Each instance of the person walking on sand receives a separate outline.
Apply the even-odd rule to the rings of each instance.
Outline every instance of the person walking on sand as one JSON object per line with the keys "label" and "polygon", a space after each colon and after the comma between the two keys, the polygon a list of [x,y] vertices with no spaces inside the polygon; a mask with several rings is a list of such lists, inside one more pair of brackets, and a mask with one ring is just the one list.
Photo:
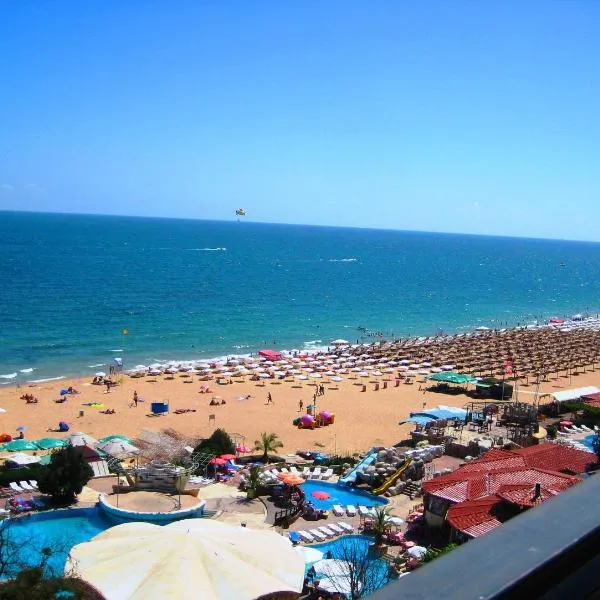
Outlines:
{"label": "person walking on sand", "polygon": [[138,405],[138,395],[137,391],[134,391],[133,400],[133,402],[136,408]]}
{"label": "person walking on sand", "polygon": [[299,411],[297,412],[301,412],[303,408],[303,401],[304,400],[300,399],[298,405],[299,407]]}
{"label": "person walking on sand", "polygon": [[265,404],[274,404],[271,393],[269,392],[267,395],[267,403]]}

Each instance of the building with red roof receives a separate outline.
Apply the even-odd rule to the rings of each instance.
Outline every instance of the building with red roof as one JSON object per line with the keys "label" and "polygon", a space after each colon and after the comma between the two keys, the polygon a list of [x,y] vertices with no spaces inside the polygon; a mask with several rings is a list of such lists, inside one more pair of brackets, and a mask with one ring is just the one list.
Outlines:
{"label": "building with red roof", "polygon": [[596,467],[597,462],[594,454],[555,444],[545,444],[516,450],[492,449],[482,457],[466,464],[453,472],[423,483],[425,511],[425,518],[430,526],[448,524],[460,539],[479,536],[497,527],[504,521],[524,510],[532,507],[579,483],[581,479],[576,477]]}

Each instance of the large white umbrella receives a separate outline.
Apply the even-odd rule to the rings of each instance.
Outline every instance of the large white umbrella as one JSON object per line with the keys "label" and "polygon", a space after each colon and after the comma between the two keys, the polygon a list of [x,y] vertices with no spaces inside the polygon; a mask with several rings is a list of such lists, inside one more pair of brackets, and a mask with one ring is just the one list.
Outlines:
{"label": "large white umbrella", "polygon": [[96,439],[87,434],[80,432],[75,432],[70,434],[64,438],[67,441],[73,446],[85,446],[83,445],[91,446],[95,446],[99,443]]}
{"label": "large white umbrella", "polygon": [[407,550],[407,553],[412,557],[417,559],[421,559],[426,553],[427,552],[427,548],[420,546],[417,545],[412,547]]}
{"label": "large white umbrella", "polygon": [[346,576],[352,572],[352,566],[347,560],[333,559],[323,559],[313,565],[313,567],[318,575],[321,574],[329,577]]}
{"label": "large white umbrella", "polygon": [[286,538],[274,532],[244,528],[209,519],[188,519],[161,526],[143,522],[133,522],[115,526],[101,533],[92,540],[72,547],[66,569],[73,566],[81,578],[92,584],[109,600],[146,600],[150,598],[201,598],[205,600],[219,600],[225,598],[245,600],[280,591],[302,592],[305,563]]}
{"label": "large white umbrella", "polygon": [[324,553],[320,551],[315,548],[304,546],[297,546],[293,548],[302,558],[306,564],[314,563],[323,559]]}
{"label": "large white umbrella", "polygon": [[125,457],[139,454],[139,449],[126,441],[119,439],[112,439],[98,445],[98,448],[104,452],[116,458]]}
{"label": "large white umbrella", "polygon": [[360,590],[362,586],[361,582],[357,580],[358,576],[353,574],[352,578],[349,574],[345,576],[341,575],[332,577],[326,577],[320,580],[318,585],[318,589],[329,592],[328,593],[349,595],[352,593],[351,584],[351,578],[355,579],[355,584]]}

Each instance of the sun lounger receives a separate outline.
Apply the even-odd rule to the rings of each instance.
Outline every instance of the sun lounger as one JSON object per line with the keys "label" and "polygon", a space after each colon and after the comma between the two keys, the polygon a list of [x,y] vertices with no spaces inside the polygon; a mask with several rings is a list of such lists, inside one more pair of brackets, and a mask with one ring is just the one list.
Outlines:
{"label": "sun lounger", "polygon": [[356,507],[353,505],[347,505],[346,508],[346,512],[348,516],[352,517],[356,516],[357,512]]}
{"label": "sun lounger", "polygon": [[354,531],[354,527],[351,525],[345,522],[338,522],[337,525],[343,529],[348,532],[350,532]]}
{"label": "sun lounger", "polygon": [[38,485],[37,480],[29,480],[29,484],[35,489],[37,490],[38,489]]}
{"label": "sun lounger", "polygon": [[593,430],[585,425],[580,425],[580,428],[587,432],[592,432]]}
{"label": "sun lounger", "polygon": [[322,473],[321,478],[323,480],[328,480],[333,474],[333,470],[332,468],[328,468],[327,470]]}
{"label": "sun lounger", "polygon": [[16,482],[10,482],[9,484],[10,488],[16,492],[21,493],[24,491]]}
{"label": "sun lounger", "polygon": [[20,487],[27,491],[34,491],[34,489],[32,486],[31,487],[27,481],[20,481],[19,484]]}
{"label": "sun lounger", "polygon": [[312,529],[308,532],[320,541],[325,541],[327,538],[327,536],[317,529]]}
{"label": "sun lounger", "polygon": [[316,467],[313,472],[311,478],[314,479],[320,479],[321,475],[321,469],[320,467]]}
{"label": "sun lounger", "polygon": [[291,472],[286,468],[284,467],[279,470],[280,473],[287,473]]}
{"label": "sun lounger", "polygon": [[303,541],[308,542],[313,542],[315,541],[315,537],[310,533],[302,530],[303,531],[297,531],[298,534]]}
{"label": "sun lounger", "polygon": [[565,438],[568,437],[569,434],[561,431],[557,431],[557,434],[560,436]]}
{"label": "sun lounger", "polygon": [[337,524],[335,523],[330,523],[332,524],[328,524],[328,528],[335,532],[338,535],[345,533],[345,530]]}
{"label": "sun lounger", "polygon": [[305,467],[302,472],[302,478],[303,476],[306,480],[307,479],[311,478],[311,470],[309,467]]}
{"label": "sun lounger", "polygon": [[369,510],[366,506],[362,505],[358,505],[358,511],[359,515],[364,517],[369,516],[371,514]]}
{"label": "sun lounger", "polygon": [[301,476],[301,474],[295,466],[291,466],[290,468],[290,472],[294,475],[297,476]]}
{"label": "sun lounger", "polygon": [[292,531],[287,535],[292,543],[295,544],[299,543],[301,540],[301,538],[298,532]]}
{"label": "sun lounger", "polygon": [[333,513],[337,516],[341,516],[345,514],[345,510],[344,509],[341,505],[337,504],[332,507],[332,509]]}
{"label": "sun lounger", "polygon": [[321,526],[317,529],[321,532],[326,536],[329,537],[333,537],[335,536],[335,532],[331,529],[326,526]]}
{"label": "sun lounger", "polygon": [[385,520],[389,523],[398,526],[402,525],[404,523],[403,519],[402,519],[398,517],[389,517]]}

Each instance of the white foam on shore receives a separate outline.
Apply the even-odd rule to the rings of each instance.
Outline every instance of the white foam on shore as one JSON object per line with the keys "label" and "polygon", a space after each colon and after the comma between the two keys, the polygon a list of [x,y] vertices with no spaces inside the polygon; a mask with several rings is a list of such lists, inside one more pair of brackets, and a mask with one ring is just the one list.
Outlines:
{"label": "white foam on shore", "polygon": [[17,377],[17,373],[15,372],[13,373],[0,375],[0,379],[11,379],[11,380]]}
{"label": "white foam on shore", "polygon": [[28,380],[27,383],[43,383],[51,381],[55,381],[59,380],[66,379],[66,376],[60,376],[56,377],[39,379],[35,380]]}

